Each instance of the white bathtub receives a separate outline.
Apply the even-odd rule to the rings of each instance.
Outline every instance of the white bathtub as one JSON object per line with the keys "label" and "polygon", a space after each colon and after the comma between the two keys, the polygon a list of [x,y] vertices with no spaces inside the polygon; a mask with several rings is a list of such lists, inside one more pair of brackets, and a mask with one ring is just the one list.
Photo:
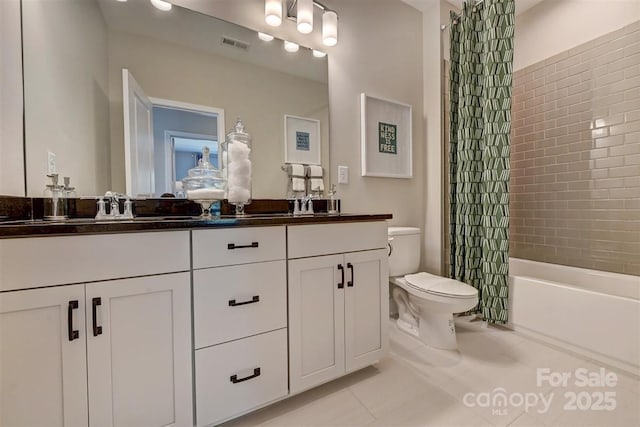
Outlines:
{"label": "white bathtub", "polygon": [[509,328],[533,336],[587,357],[619,368],[640,376],[640,276],[612,273],[511,258],[509,280]]}

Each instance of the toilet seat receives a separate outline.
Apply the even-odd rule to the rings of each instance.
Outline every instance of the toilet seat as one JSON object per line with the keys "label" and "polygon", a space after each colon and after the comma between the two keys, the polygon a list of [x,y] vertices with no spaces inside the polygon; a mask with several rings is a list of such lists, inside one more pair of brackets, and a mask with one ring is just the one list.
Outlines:
{"label": "toilet seat", "polygon": [[424,272],[419,272],[421,273],[405,275],[404,278],[407,286],[420,293],[429,294],[443,297],[467,299],[473,298],[477,298],[478,293],[477,289],[469,285],[456,280],[434,275]]}

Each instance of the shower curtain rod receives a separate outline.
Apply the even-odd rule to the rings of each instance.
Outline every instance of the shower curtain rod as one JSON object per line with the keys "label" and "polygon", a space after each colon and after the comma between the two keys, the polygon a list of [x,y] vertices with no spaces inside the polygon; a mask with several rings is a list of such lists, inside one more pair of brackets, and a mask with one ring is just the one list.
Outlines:
{"label": "shower curtain rod", "polygon": [[[483,0],[477,0],[477,1],[473,3],[473,5],[474,7],[479,5],[483,3],[485,1]],[[449,27],[450,27],[451,24],[443,24],[445,25],[441,25],[441,31],[443,31]],[[461,16],[463,12],[462,10],[459,14],[456,15]]]}

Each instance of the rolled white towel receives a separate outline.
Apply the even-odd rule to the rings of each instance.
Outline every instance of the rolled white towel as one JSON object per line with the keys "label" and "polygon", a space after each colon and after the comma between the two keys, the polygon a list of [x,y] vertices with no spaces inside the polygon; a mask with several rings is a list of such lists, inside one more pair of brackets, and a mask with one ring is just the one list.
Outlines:
{"label": "rolled white towel", "polygon": [[311,178],[310,181],[310,190],[311,192],[320,191],[320,192],[324,191],[324,186],[323,179],[321,178]]}
{"label": "rolled white towel", "polygon": [[293,177],[292,180],[292,191],[297,192],[305,192],[305,180],[302,178],[297,178]]}
{"label": "rolled white towel", "polygon": [[250,197],[250,192],[248,189],[240,188],[236,188],[232,189],[230,188],[228,192],[228,203],[245,203],[249,201]]}
{"label": "rolled white towel", "polygon": [[304,177],[305,175],[305,170],[304,165],[300,164],[291,164],[291,176],[294,177]]}
{"label": "rolled white towel", "polygon": [[317,165],[311,165],[307,167],[309,168],[309,174],[308,176],[312,178],[322,178],[323,176],[323,170],[321,166]]}

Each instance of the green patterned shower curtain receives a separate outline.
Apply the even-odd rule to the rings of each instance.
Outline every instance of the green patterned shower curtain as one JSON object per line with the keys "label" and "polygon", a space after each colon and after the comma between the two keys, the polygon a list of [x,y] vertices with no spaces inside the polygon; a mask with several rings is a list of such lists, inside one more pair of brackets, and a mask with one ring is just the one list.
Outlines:
{"label": "green patterned shower curtain", "polygon": [[477,4],[470,0],[464,4],[462,15],[452,14],[450,32],[451,49],[450,54],[451,71],[450,76],[450,207],[451,277],[474,286],[479,292],[479,304],[475,311],[481,313],[484,319],[493,323],[505,323],[507,319],[508,277],[509,171],[512,70],[514,23],[514,0],[485,0]]}

